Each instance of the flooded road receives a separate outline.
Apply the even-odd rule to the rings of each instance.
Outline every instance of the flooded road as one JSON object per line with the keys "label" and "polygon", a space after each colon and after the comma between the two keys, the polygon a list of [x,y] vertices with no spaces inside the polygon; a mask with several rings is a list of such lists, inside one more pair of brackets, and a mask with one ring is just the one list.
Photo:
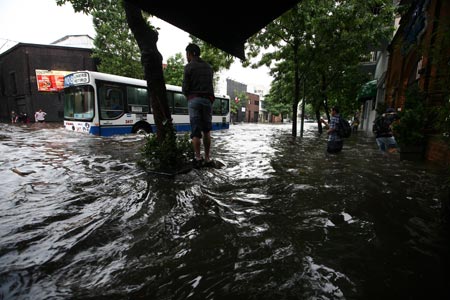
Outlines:
{"label": "flooded road", "polygon": [[448,195],[445,190],[448,177],[439,166],[423,163],[401,161],[396,157],[385,158],[378,152],[375,140],[360,133],[346,140],[342,154],[335,156],[325,155],[326,138],[316,134],[316,125],[308,123],[304,139],[292,140],[290,125],[234,124],[229,130],[213,133],[213,156],[225,164],[225,168],[195,170],[172,179],[148,175],[135,165],[144,138],[135,135],[106,137],[81,135],[52,125],[14,126],[0,123],[0,299],[443,299],[448,296],[449,268],[448,230],[441,226],[441,203]]}

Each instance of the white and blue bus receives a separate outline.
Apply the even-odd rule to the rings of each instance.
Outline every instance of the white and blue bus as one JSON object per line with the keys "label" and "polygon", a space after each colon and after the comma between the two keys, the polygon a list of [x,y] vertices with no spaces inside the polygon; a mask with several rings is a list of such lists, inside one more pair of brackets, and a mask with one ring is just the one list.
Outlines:
{"label": "white and blue bus", "polygon": [[[146,81],[114,75],[89,71],[80,71],[69,74],[64,77],[64,124],[65,128],[72,131],[89,133],[95,135],[106,136],[135,133],[156,133],[156,127],[148,98]],[[173,122],[177,132],[185,132],[190,131],[190,125],[188,111],[188,100],[182,93],[181,86],[166,85],[168,101],[172,116]],[[229,96],[222,96],[216,95],[213,105],[213,115],[212,120],[213,130],[229,129],[230,119],[230,101]]]}

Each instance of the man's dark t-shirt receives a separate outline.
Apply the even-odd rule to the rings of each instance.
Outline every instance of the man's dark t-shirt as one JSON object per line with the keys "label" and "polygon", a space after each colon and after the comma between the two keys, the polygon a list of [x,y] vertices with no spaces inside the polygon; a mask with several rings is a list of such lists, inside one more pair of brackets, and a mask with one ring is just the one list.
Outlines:
{"label": "man's dark t-shirt", "polygon": [[213,71],[211,66],[199,57],[196,57],[189,62],[184,68],[184,78],[182,86],[182,91],[188,98],[197,97],[206,97],[204,98],[214,99],[213,80]]}

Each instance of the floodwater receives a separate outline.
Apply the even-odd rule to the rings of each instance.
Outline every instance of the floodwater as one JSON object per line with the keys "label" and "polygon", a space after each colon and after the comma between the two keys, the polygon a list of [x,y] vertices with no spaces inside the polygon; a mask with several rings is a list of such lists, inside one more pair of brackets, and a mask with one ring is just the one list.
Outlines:
{"label": "floodwater", "polygon": [[307,124],[304,139],[290,137],[291,125],[244,124],[231,126],[230,130],[213,133],[214,157],[226,164],[222,169],[200,169],[171,178],[148,175],[135,165],[143,139],[136,135],[107,137],[90,136],[67,131],[59,126],[42,124],[27,126],[0,124],[0,299],[441,299],[448,298],[449,268],[448,229],[442,225],[441,203],[447,196],[448,175],[440,166],[399,160],[398,156],[384,157],[378,152],[374,139],[359,133],[346,140],[343,152],[336,156],[325,155],[326,137],[316,134],[316,124]]}

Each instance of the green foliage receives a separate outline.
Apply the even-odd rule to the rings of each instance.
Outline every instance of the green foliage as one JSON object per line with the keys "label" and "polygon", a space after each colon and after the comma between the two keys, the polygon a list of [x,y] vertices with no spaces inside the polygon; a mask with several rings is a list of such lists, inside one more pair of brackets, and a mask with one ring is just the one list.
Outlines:
{"label": "green foliage", "polygon": [[268,95],[265,96],[265,107],[267,111],[275,115],[287,115],[292,113],[293,103],[292,99],[294,99],[294,92],[292,88],[288,88],[290,80],[286,79],[290,77],[292,80],[292,72],[287,71],[287,72],[278,75],[278,79],[273,82]]}
{"label": "green foliage", "polygon": [[169,57],[167,60],[167,65],[164,71],[165,82],[168,84],[180,86],[182,85],[184,69],[185,62],[181,53],[176,53],[174,57]]}
{"label": "green foliage", "polygon": [[433,112],[435,116],[434,124],[436,128],[440,131],[441,136],[446,143],[450,145],[450,96],[448,95],[447,94],[447,99],[445,99],[443,105],[439,107],[433,108]]}
{"label": "green foliage", "polygon": [[167,134],[165,140],[161,142],[157,139],[156,135],[152,134],[146,136],[144,145],[141,149],[141,158],[138,162],[138,165],[145,170],[168,171],[180,170],[184,167],[191,161],[194,156],[193,147],[188,133],[183,135]]}
{"label": "green foliage", "polygon": [[277,98],[284,103],[291,103],[295,105],[299,99],[299,83],[306,80],[306,94],[302,96],[317,110],[326,106],[339,105],[342,111],[352,112],[357,109],[356,92],[361,84],[367,80],[367,75],[361,74],[359,65],[367,54],[369,46],[377,46],[386,41],[391,37],[393,30],[393,24],[394,8],[391,0],[371,0],[367,1],[353,0],[344,1],[326,0],[321,1],[311,0],[303,0],[294,8],[271,23],[248,42],[248,61],[256,58],[257,62],[251,63],[252,68],[265,65],[270,67],[275,80],[272,85],[279,81],[283,82],[269,92],[276,94],[270,97],[275,102]]}
{"label": "green foliage", "polygon": [[101,72],[135,78],[144,79],[143,69],[140,60],[140,51],[135,40],[132,35],[130,30],[127,25],[125,12],[120,1],[109,0],[111,1],[102,1],[92,13],[94,24],[96,31],[96,36],[94,40],[94,50],[93,57],[99,59],[100,63],[97,69]]}
{"label": "green foliage", "polygon": [[292,91],[283,88],[285,82],[281,81],[277,81],[272,84],[269,94],[265,96],[265,109],[269,112],[275,115],[281,115],[279,114],[285,115],[292,112],[292,105],[289,103],[292,95]]}
{"label": "green foliage", "polygon": [[434,38],[441,41],[436,43],[435,43],[429,58],[436,69],[436,72],[434,86],[434,90],[439,92],[442,96],[442,103],[433,109],[434,119],[434,126],[439,132],[446,143],[450,145],[450,52],[447,50],[450,49],[450,34],[447,33],[450,31],[450,22],[445,18],[436,22],[436,26],[441,30],[436,32]]}
{"label": "green foliage", "polygon": [[306,104],[305,107],[305,118],[309,118],[310,119],[314,118],[314,110],[312,105],[310,104]]}
{"label": "green foliage", "polygon": [[406,98],[404,108],[399,114],[400,121],[393,124],[393,129],[396,139],[400,146],[405,145],[415,145],[423,143],[425,137],[424,130],[426,119],[426,113],[424,105],[425,95],[422,93],[417,85],[412,85],[406,92]]}
{"label": "green foliage", "polygon": [[230,99],[231,103],[230,101],[230,111],[232,114],[236,114],[240,106],[239,107],[238,101],[237,103],[234,99]]}
{"label": "green foliage", "polygon": [[82,12],[89,15],[95,6],[95,4],[100,2],[103,0],[56,0],[57,5],[61,6],[62,5],[66,4],[67,2],[71,3],[75,12]]}
{"label": "green foliage", "polygon": [[242,108],[240,107],[245,107],[248,100],[248,97],[246,93],[244,92],[237,92],[235,89],[235,96],[240,100],[237,102],[236,103],[235,99],[230,99],[230,112],[234,114],[235,114]]}

